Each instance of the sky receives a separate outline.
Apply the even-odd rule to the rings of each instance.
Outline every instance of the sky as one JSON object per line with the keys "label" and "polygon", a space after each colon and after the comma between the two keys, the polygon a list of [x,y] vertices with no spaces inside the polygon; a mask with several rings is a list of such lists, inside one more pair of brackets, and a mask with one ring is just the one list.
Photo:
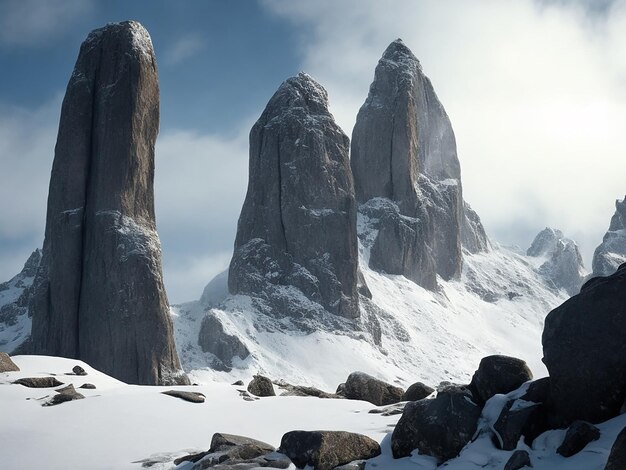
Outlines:
{"label": "sky", "polygon": [[0,0],[0,282],[17,274],[31,251],[43,243],[47,191],[63,94],[81,43],[91,30],[110,22],[136,19],[150,31],[157,57],[161,92],[161,127],[156,150],[155,199],[158,229],[162,244],[165,282],[172,304],[199,298],[205,283],[229,265],[237,222],[247,185],[248,131],[282,81],[300,71],[307,71],[329,91],[331,111],[344,131],[350,136],[359,107],[366,98],[377,61],[388,44],[400,36],[419,58],[451,120],[456,133],[465,197],[481,217],[491,239],[506,245],[529,246],[535,234],[547,226],[558,228],[579,243],[587,266],[608,225],[616,200],[626,193],[626,0],[315,0],[180,0]]}

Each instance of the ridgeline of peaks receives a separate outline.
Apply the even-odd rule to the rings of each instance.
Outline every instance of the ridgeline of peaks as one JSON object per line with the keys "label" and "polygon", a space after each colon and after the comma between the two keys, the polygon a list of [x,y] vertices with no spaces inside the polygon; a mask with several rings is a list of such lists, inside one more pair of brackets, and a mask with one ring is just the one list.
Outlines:
{"label": "ridgeline of peaks", "polygon": [[622,200],[616,200],[615,204],[616,208],[615,214],[612,216],[608,230],[604,236],[602,242],[596,249],[593,256],[592,267],[592,276],[607,276],[613,274],[621,264],[626,262],[626,197]]}

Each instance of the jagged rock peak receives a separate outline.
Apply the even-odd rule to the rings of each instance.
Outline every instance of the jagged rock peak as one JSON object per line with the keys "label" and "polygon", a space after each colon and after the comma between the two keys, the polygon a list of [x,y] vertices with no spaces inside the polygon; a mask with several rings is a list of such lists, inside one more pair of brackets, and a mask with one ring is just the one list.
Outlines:
{"label": "jagged rock peak", "polygon": [[603,238],[602,242],[595,250],[592,262],[592,276],[607,276],[615,272],[620,265],[626,262],[626,197],[622,200],[616,200],[615,204],[616,210],[611,219],[609,228]]}
{"label": "jagged rock peak", "polygon": [[563,288],[570,296],[578,293],[586,275],[584,264],[578,246],[575,241],[565,237],[561,230],[545,227],[535,238],[527,251],[528,256],[546,259],[539,267],[540,274],[557,289]]}
{"label": "jagged rock peak", "polygon": [[84,360],[94,367],[125,382],[144,384],[164,384],[187,380],[180,376],[180,366],[173,340],[173,332],[162,275],[160,242],[155,228],[153,183],[154,173],[154,148],[159,126],[159,85],[153,47],[147,31],[138,22],[128,21],[109,25],[91,32],[82,45],[63,102],[50,184],[42,262],[33,285],[31,351],[38,354],[65,356]]}
{"label": "jagged rock peak", "polygon": [[285,293],[285,289],[296,287],[310,301],[337,315],[352,318],[359,316],[358,283],[358,249],[356,233],[356,206],[348,153],[349,139],[335,122],[328,109],[328,97],[323,87],[304,72],[282,83],[251,130],[250,137],[250,159],[248,191],[239,220],[234,252],[229,271],[229,291],[234,294],[244,294],[263,299],[273,314],[295,314],[302,306],[296,307],[297,295]]}
{"label": "jagged rock peak", "polygon": [[389,45],[384,52],[380,60],[383,61],[387,61],[395,63],[399,65],[403,65],[416,68],[417,70],[421,71],[421,65],[419,61],[413,53],[404,43],[399,37]]}

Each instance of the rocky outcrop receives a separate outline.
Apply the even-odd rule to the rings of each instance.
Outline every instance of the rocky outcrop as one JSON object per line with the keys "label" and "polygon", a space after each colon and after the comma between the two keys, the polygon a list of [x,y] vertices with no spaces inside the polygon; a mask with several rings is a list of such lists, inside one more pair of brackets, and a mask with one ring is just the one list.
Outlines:
{"label": "rocky outcrop", "polygon": [[542,340],[544,356],[543,360],[549,372],[550,380],[551,412],[556,416],[555,425],[566,426],[576,420],[584,420],[593,423],[602,422],[617,415],[626,397],[626,344],[623,339],[626,326],[626,263],[610,276],[591,279],[581,288],[581,292],[550,312],[546,318]]}
{"label": "rocky outcrop", "polygon": [[301,295],[332,313],[347,318],[359,317],[358,262],[356,224],[356,205],[348,157],[349,140],[335,122],[329,111],[326,91],[308,75],[301,73],[283,82],[250,132],[250,163],[248,190],[239,220],[234,254],[230,266],[228,283],[231,294],[244,294],[262,298],[272,306],[273,313],[298,315],[302,313],[293,302],[285,301],[285,289],[296,289],[292,296]]}
{"label": "rocky outcrop", "polygon": [[32,352],[81,359],[103,372],[126,382],[140,384],[164,384],[179,381],[180,365],[174,345],[168,302],[162,280],[160,243],[155,228],[153,189],[154,163],[154,147],[159,125],[159,89],[155,57],[149,34],[140,24],[132,21],[108,25],[89,34],[82,46],[64,98],[50,183],[43,257],[34,283],[32,343]]}
{"label": "rocky outcrop", "polygon": [[527,252],[528,256],[543,258],[546,260],[539,266],[539,272],[547,282],[557,289],[564,289],[570,296],[578,293],[585,277],[586,272],[578,246],[573,240],[566,238],[560,230],[545,228],[536,236]]}
{"label": "rocky outcrop", "polygon": [[390,405],[401,401],[405,391],[401,388],[385,382],[362,372],[352,372],[346,380],[343,390],[343,395],[348,399],[367,401],[378,406]]}
{"label": "rocky outcrop", "polygon": [[351,161],[358,203],[365,204],[372,199],[380,198],[390,201],[391,205],[376,214],[378,234],[370,254],[370,266],[374,269],[392,274],[401,274],[427,288],[435,289],[437,274],[447,280],[459,276],[462,264],[462,245],[470,252],[488,250],[489,244],[478,215],[463,203],[459,164],[454,133],[450,121],[429,80],[423,73],[420,63],[400,39],[389,46],[378,63],[368,97],[359,111],[353,133],[351,152]]}
{"label": "rocky outcrop", "polygon": [[476,400],[483,404],[496,394],[506,394],[518,388],[524,383],[532,379],[532,373],[525,362],[523,360],[507,356],[499,355],[494,355],[483,358],[480,362],[479,367],[473,376],[469,387],[473,394]]}
{"label": "rocky outcrop", "polygon": [[626,262],[626,197],[622,200],[616,200],[615,204],[616,208],[616,212],[611,219],[609,228],[603,238],[602,242],[595,250],[592,262],[592,276],[607,276],[614,273],[621,264]]}
{"label": "rocky outcrop", "polygon": [[313,468],[317,470],[332,470],[339,466],[357,460],[366,460],[378,456],[381,452],[380,445],[372,439],[360,434],[338,431],[290,431],[283,436],[278,451],[288,456],[298,468]]}
{"label": "rocky outcrop", "polygon": [[232,361],[235,356],[244,359],[249,356],[250,352],[243,342],[235,335],[228,334],[219,319],[209,312],[203,317],[199,333],[198,343],[202,351],[214,354],[222,363],[227,368],[232,367]]}

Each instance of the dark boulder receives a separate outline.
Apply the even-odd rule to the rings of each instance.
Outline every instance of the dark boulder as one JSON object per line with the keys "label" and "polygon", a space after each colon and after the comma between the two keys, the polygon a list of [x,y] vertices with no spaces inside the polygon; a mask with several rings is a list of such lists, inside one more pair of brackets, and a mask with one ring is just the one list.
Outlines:
{"label": "dark boulder", "polygon": [[570,457],[583,450],[586,445],[600,438],[600,432],[598,428],[587,422],[583,421],[575,421],[568,429],[562,443],[557,449],[557,453],[565,457]]}
{"label": "dark boulder", "polygon": [[511,456],[505,465],[503,470],[519,470],[525,467],[533,467],[528,452],[524,450],[516,450]]}
{"label": "dark boulder", "polygon": [[254,395],[260,397],[268,397],[276,395],[273,385],[272,381],[268,378],[260,375],[255,375],[252,380],[248,385],[247,390]]}
{"label": "dark boulder", "polygon": [[67,402],[86,398],[81,394],[77,392],[72,384],[67,386],[57,390],[56,389],[57,395],[55,395],[49,400],[43,403],[42,406],[53,406],[61,404]]}
{"label": "dark boulder", "polygon": [[77,365],[73,367],[72,372],[76,375],[80,376],[84,376],[88,374],[87,373],[81,366]]}
{"label": "dark boulder", "polygon": [[0,352],[0,373],[7,372],[13,372],[20,371],[19,367],[14,363],[8,354],[4,352]]}
{"label": "dark boulder", "polygon": [[393,432],[391,439],[391,446],[394,458],[408,457],[414,449],[418,449],[421,454],[430,455],[441,461],[446,461],[457,456],[463,447],[471,440],[477,429],[477,422],[481,413],[481,408],[473,400],[472,393],[465,387],[451,386],[440,390],[435,399],[426,399],[407,403],[403,414]]}
{"label": "dark boulder", "polygon": [[541,405],[517,400],[510,400],[503,408],[497,420],[493,425],[494,435],[494,441],[497,447],[504,450],[514,450],[522,437],[528,435],[534,439],[535,435],[536,422],[541,419],[540,410]]}
{"label": "dark boulder", "polygon": [[526,363],[521,359],[500,355],[494,355],[483,358],[480,363],[478,369],[474,374],[472,380],[469,386],[475,397],[481,404],[484,403],[496,394],[505,394],[517,389],[524,383],[532,379],[532,374]]}
{"label": "dark boulder", "polygon": [[155,55],[148,32],[138,22],[129,21],[107,25],[90,33],[82,45],[63,102],[49,190],[45,236],[42,260],[33,285],[31,350],[35,353],[81,359],[102,372],[128,383],[143,384],[169,384],[184,381],[174,343],[168,302],[162,277],[160,244],[155,225],[153,183],[155,142],[159,127],[159,88]]}
{"label": "dark boulder", "polygon": [[31,388],[43,388],[56,387],[64,384],[58,380],[54,377],[33,377],[29,378],[22,378],[17,380],[12,383],[17,384],[25,386]]}
{"label": "dark boulder", "polygon": [[163,394],[174,397],[182,399],[182,400],[194,403],[205,403],[205,395],[201,393],[197,392],[193,392],[178,390],[169,390],[161,392]]}
{"label": "dark boulder", "polygon": [[380,455],[381,451],[379,444],[370,438],[360,434],[338,431],[292,431],[287,433],[282,437],[280,446],[278,451],[288,456],[298,468],[303,468],[308,465],[318,470],[332,470],[338,466],[358,460],[366,460]]}
{"label": "dark boulder", "polygon": [[525,393],[519,399],[536,403],[547,403],[550,398],[550,377],[544,377],[533,381],[529,384],[527,389]]}
{"label": "dark boulder", "polygon": [[621,470],[626,469],[626,428],[624,428],[618,435],[616,439],[611,448],[607,463],[604,470]]}
{"label": "dark boulder", "polygon": [[[248,190],[238,223],[235,249],[229,270],[228,286],[231,293],[260,297],[268,303],[275,314],[287,315],[291,312],[280,298],[284,287],[295,286],[306,298],[340,317],[355,318],[359,316],[358,269],[358,248],[356,226],[356,204],[349,158],[349,140],[329,113],[327,92],[307,74],[302,73],[284,82],[272,97],[250,133],[250,157]],[[303,314],[298,308],[293,315]]]}
{"label": "dark boulder", "polygon": [[555,424],[564,427],[577,420],[599,423],[618,415],[626,396],[626,343],[624,339],[626,326],[626,265],[622,265],[618,271],[609,277],[592,279],[583,287],[581,292],[550,312],[546,318],[542,339],[544,356],[543,360],[550,374],[550,412],[558,418]]}
{"label": "dark boulder", "polygon": [[401,401],[404,393],[403,389],[380,380],[362,372],[352,372],[347,379],[343,392],[346,398],[354,400],[360,400],[367,401],[378,406],[390,405]]}
{"label": "dark boulder", "polygon": [[85,389],[96,389],[96,386],[94,384],[88,383],[84,383],[78,388]]}
{"label": "dark boulder", "polygon": [[415,401],[423,399],[427,397],[432,394],[436,390],[421,382],[417,382],[408,387],[408,388],[403,395],[401,401]]}

